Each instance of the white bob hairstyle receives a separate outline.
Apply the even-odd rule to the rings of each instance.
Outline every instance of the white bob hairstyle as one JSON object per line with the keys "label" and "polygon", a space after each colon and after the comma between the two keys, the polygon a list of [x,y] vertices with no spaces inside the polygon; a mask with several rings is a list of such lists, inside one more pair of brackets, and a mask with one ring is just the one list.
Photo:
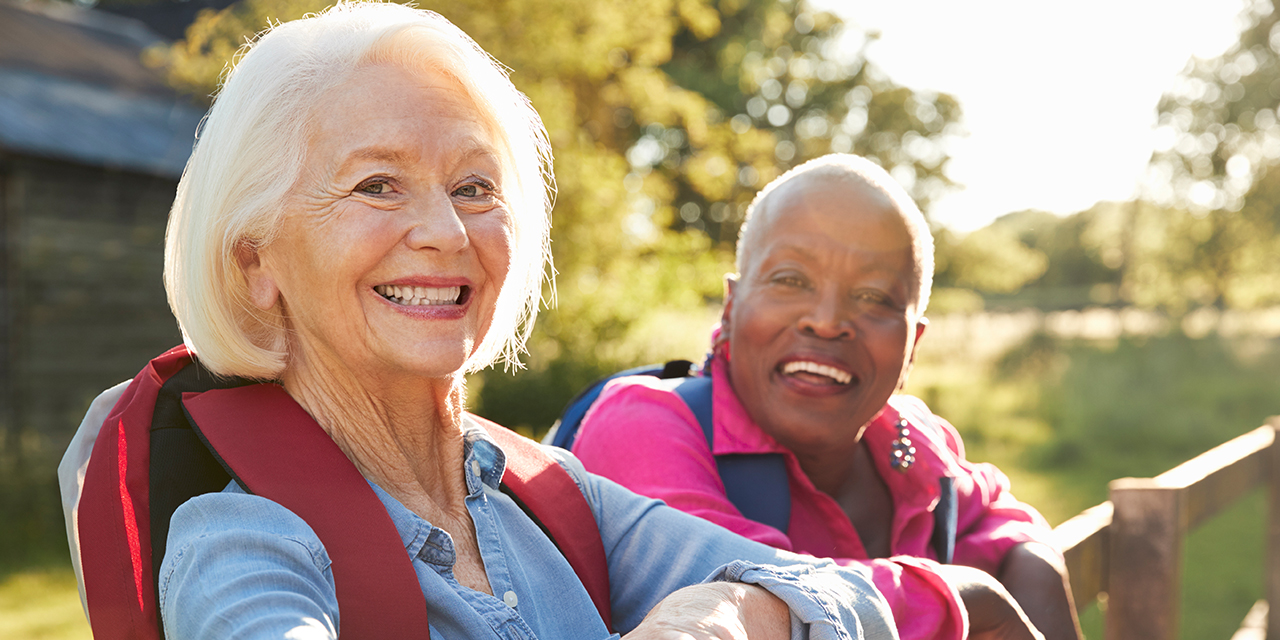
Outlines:
{"label": "white bob hairstyle", "polygon": [[270,243],[281,226],[283,202],[303,170],[311,116],[324,105],[324,97],[362,67],[380,64],[440,74],[457,82],[496,137],[506,182],[504,186],[513,226],[511,265],[486,335],[464,366],[467,373],[501,362],[516,368],[538,309],[544,275],[550,280],[550,212],[554,189],[550,147],[542,121],[526,97],[513,86],[503,68],[462,31],[438,14],[386,2],[341,3],[321,13],[272,27],[241,50],[197,136],[197,142],[179,184],[166,235],[164,278],[170,304],[187,343],[204,365],[217,374],[258,379],[279,379],[288,362],[288,329],[279,308],[264,313],[250,302],[246,281],[234,254],[241,244],[259,248]]}
{"label": "white bob hairstyle", "polygon": [[753,224],[767,204],[770,195],[782,185],[803,175],[843,181],[865,187],[870,193],[878,196],[900,213],[912,240],[913,259],[917,285],[915,293],[915,310],[918,315],[923,315],[929,301],[934,273],[934,241],[928,222],[910,196],[882,167],[861,156],[835,153],[810,160],[789,170],[765,186],[755,197],[747,210],[736,247],[736,269],[742,274],[748,250],[755,245],[761,224]]}

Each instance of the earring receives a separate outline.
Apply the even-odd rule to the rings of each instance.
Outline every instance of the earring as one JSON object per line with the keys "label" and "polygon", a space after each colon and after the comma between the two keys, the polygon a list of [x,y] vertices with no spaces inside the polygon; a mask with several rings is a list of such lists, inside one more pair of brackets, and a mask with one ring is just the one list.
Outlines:
{"label": "earring", "polygon": [[897,423],[898,435],[892,443],[890,460],[892,468],[904,473],[909,470],[914,463],[916,448],[911,444],[909,425],[905,419],[900,418]]}

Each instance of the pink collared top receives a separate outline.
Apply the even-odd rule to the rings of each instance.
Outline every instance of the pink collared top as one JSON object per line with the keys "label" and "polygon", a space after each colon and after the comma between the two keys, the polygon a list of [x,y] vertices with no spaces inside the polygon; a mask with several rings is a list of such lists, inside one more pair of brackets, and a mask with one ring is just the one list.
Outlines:
{"label": "pink collared top", "polygon": [[[814,487],[793,455],[752,421],[728,381],[722,356],[712,362],[714,456],[691,410],[664,382],[644,375],[611,381],[584,419],[573,450],[589,471],[608,477],[638,493],[661,499],[671,506],[716,523],[739,534],[771,546],[866,567],[892,607],[902,639],[958,639],[967,636],[967,619],[957,593],[934,572],[936,557],[930,543],[933,527],[933,509],[939,500],[939,477],[956,478],[958,525],[954,562],[983,569],[994,575],[1008,549],[1021,542],[1040,541],[1054,548],[1047,523],[1033,508],[1013,498],[1007,477],[991,464],[966,462],[961,439],[953,426],[930,412],[924,403],[911,396],[895,395],[869,425],[862,437],[894,501],[890,559],[869,559],[854,527],[834,499]],[[714,455],[781,452],[787,464],[791,497],[791,518],[787,533],[745,518],[726,498]],[[916,463],[905,473],[890,469],[890,453],[899,416],[908,420],[916,452]]]}

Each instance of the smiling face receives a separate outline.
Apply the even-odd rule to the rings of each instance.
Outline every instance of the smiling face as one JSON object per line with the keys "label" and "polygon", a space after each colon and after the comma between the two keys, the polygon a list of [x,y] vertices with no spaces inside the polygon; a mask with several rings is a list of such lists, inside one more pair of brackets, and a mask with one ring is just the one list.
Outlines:
{"label": "smiling face", "polygon": [[364,66],[330,94],[313,116],[304,169],[287,200],[281,227],[273,240],[256,251],[241,247],[239,257],[255,305],[266,310],[279,304],[288,324],[290,360],[285,377],[299,373],[298,369],[341,369],[366,382],[390,383],[406,377],[450,378],[460,371],[487,331],[511,261],[512,220],[503,196],[504,170],[496,140],[461,87],[442,76],[387,66]]}
{"label": "smiling face", "polygon": [[728,338],[730,376],[733,387],[754,421],[784,446],[801,455],[843,455],[855,447],[864,425],[880,410],[909,370],[913,349],[924,328],[915,311],[917,281],[910,234],[898,210],[887,197],[862,183],[810,173],[795,177],[772,192],[758,213],[764,215],[743,254],[742,272],[737,280],[729,280],[722,327]]}

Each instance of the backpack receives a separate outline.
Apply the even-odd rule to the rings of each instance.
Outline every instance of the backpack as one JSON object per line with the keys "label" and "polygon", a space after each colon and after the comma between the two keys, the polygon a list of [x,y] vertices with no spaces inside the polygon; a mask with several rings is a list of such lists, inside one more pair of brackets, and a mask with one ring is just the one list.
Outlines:
{"label": "backpack", "polygon": [[[78,516],[84,588],[95,639],[163,639],[156,584],[172,512],[190,497],[222,490],[233,479],[245,492],[270,498],[306,520],[328,551],[343,620],[342,638],[429,638],[426,604],[411,561],[388,514],[366,480],[319,425],[278,385],[216,376],[198,364],[185,347],[178,347],[153,360],[131,383],[102,426],[86,469]],[[610,622],[607,564],[595,519],[575,481],[536,444],[495,424],[474,417],[506,453],[508,464],[501,488],[544,530],[578,574],[607,627]]]}
{"label": "backpack", "polygon": [[[787,533],[790,519],[790,488],[784,456],[776,453],[715,455],[717,470],[725,487],[727,498],[744,517]],[[569,402],[542,442],[567,449],[572,448],[583,419],[608,382],[624,376],[645,375],[672,381],[671,390],[684,401],[696,418],[710,450],[714,453],[712,378],[696,375],[691,362],[686,360],[673,360],[662,364],[647,365],[626,370],[601,378],[584,389]],[[940,563],[950,564],[953,560],[958,525],[957,490],[954,478],[943,477],[939,479],[940,497],[934,512],[934,528],[930,542]]]}
{"label": "backpack", "polygon": [[[726,490],[726,498],[748,519],[765,524],[786,533],[790,519],[790,491],[785,458],[776,452],[753,454],[724,454],[715,456],[717,469]],[[672,389],[685,403],[695,416],[710,450],[714,452],[714,438],[712,414],[712,379],[708,376],[693,375],[693,364],[686,360],[673,360],[660,365],[649,365],[626,370],[598,380],[578,394],[567,406],[542,443],[570,449],[576,437],[583,418],[608,382],[620,376],[647,375],[672,382]]]}

